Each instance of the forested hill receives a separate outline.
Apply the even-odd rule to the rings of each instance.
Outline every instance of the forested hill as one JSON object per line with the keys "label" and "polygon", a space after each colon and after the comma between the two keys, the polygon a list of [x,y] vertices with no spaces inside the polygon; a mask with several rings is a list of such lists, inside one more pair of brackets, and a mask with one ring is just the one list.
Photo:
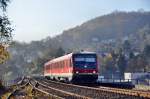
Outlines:
{"label": "forested hill", "polygon": [[[33,73],[42,74],[43,72],[43,64],[50,59],[63,55],[70,52],[83,49],[84,50],[95,51],[99,53],[110,53],[113,51],[118,53],[112,53],[112,59],[108,58],[104,59],[104,64],[103,68],[99,68],[104,72],[114,72],[119,70],[122,73],[126,71],[132,72],[137,71],[150,71],[150,16],[150,12],[113,12],[113,13],[101,16],[94,19],[88,21],[82,24],[71,29],[66,30],[61,34],[57,36],[52,38],[48,37],[40,41],[34,41],[28,44],[24,43],[16,42],[12,43],[9,49],[10,53],[10,60],[5,63],[1,65],[0,71],[3,77],[8,79],[12,79],[17,76],[33,74]],[[123,51],[124,55],[121,55],[120,51]],[[137,52],[140,53],[137,56]],[[115,61],[119,59],[121,61]]]}
{"label": "forested hill", "polygon": [[121,39],[125,37],[129,37],[138,35],[139,30],[144,28],[146,26],[150,26],[150,12],[113,12],[113,13],[106,15],[104,15],[88,21],[79,26],[76,27],[65,31],[60,35],[57,37],[56,38],[63,43],[62,44],[62,45],[68,48],[78,48],[83,47],[83,49],[87,47],[94,42],[102,42],[108,40]]}

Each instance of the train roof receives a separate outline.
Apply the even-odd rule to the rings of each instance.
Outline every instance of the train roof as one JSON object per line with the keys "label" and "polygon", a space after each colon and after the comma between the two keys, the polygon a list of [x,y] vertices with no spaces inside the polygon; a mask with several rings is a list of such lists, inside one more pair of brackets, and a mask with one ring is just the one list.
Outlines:
{"label": "train roof", "polygon": [[96,52],[83,51],[79,52],[75,52],[72,54],[96,54]]}
{"label": "train roof", "polygon": [[45,64],[45,65],[56,62],[57,61],[59,61],[70,58],[71,57],[73,53],[69,53],[71,54],[67,54],[63,56],[56,58],[51,60],[46,63]]}
{"label": "train roof", "polygon": [[68,54],[65,55],[51,60],[46,63],[45,64],[45,65],[59,61],[66,59],[70,59],[68,58],[72,57],[73,54],[96,54],[96,52],[91,52],[83,51],[81,52],[75,52]]}

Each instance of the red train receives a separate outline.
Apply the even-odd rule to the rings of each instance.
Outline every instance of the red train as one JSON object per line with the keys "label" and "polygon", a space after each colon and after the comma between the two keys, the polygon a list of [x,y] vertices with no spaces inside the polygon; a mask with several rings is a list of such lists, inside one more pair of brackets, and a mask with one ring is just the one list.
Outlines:
{"label": "red train", "polygon": [[96,82],[98,78],[98,62],[96,53],[92,52],[80,52],[76,53],[72,53],[65,55],[61,57],[56,58],[45,63],[44,68],[44,75],[47,79],[48,78],[59,80],[62,80],[72,82]]}

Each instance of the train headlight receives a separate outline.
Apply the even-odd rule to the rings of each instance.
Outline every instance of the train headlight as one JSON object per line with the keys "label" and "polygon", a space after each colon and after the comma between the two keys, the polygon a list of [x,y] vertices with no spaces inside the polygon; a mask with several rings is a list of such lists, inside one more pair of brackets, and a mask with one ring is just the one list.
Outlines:
{"label": "train headlight", "polygon": [[93,71],[93,73],[96,73],[96,71]]}
{"label": "train headlight", "polygon": [[80,72],[76,71],[77,74]]}

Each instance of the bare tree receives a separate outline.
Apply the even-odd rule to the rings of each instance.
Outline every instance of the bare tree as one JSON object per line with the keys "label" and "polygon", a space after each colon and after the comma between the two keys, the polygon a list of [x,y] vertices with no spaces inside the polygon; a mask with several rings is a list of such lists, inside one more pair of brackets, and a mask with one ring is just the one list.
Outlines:
{"label": "bare tree", "polygon": [[1,9],[0,18],[0,44],[9,44],[10,43],[12,39],[12,35],[11,34],[13,30],[10,25],[11,25],[11,24],[6,14],[6,9],[8,5],[8,2],[9,4],[10,0],[0,0],[0,11]]}
{"label": "bare tree", "polygon": [[8,5],[8,2],[9,4],[10,0],[0,0],[0,64],[4,62],[8,59],[9,54],[6,48],[6,45],[9,45],[12,41],[12,34],[13,28],[12,30],[11,24],[8,18],[6,13],[6,9]]}

